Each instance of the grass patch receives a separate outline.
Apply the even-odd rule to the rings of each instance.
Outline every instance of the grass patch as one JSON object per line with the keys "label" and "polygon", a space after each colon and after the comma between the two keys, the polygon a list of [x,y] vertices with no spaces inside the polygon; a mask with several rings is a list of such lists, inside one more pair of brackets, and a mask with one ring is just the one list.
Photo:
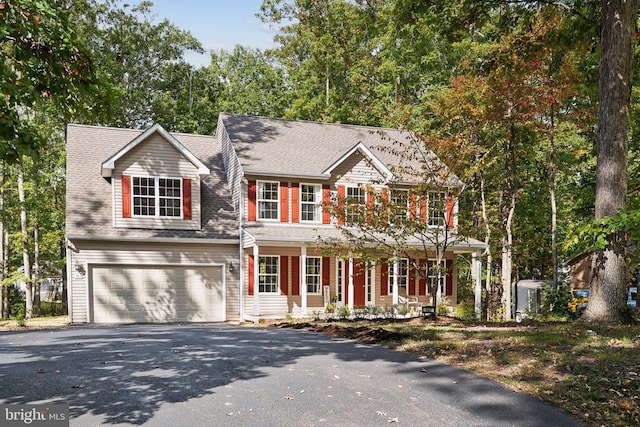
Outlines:
{"label": "grass patch", "polygon": [[506,386],[538,397],[568,412],[588,426],[614,425],[619,426],[640,425],[640,325],[600,326],[575,323],[485,324],[438,320],[433,321],[420,319],[416,321],[374,322],[354,322],[310,323],[299,326],[334,335],[378,344],[445,362],[496,380]]}

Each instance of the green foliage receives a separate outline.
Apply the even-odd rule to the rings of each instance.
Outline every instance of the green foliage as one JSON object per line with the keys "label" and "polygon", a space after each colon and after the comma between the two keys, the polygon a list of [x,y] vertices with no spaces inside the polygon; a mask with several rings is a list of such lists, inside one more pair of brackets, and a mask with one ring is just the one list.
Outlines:
{"label": "green foliage", "polygon": [[476,319],[475,308],[474,301],[463,301],[456,306],[454,310],[454,316],[461,320],[471,320]]}
{"label": "green foliage", "polygon": [[35,131],[33,123],[34,115],[46,110],[65,118],[73,116],[79,108],[82,97],[87,91],[95,89],[95,68],[90,50],[81,38],[74,22],[74,7],[61,0],[42,1],[36,0],[3,1],[0,11],[0,94],[0,153],[5,160],[15,160],[19,154],[34,155],[44,141],[40,132]]}
{"label": "green foliage", "polygon": [[450,315],[451,311],[450,307],[446,298],[442,298],[442,300],[437,304],[436,309],[436,314],[440,316],[446,316]]}
{"label": "green foliage", "polygon": [[346,305],[342,305],[339,309],[337,315],[338,313],[338,318],[342,320],[345,320],[351,317],[351,312],[348,306]]}
{"label": "green foliage", "polygon": [[572,312],[569,305],[573,298],[570,290],[566,287],[561,287],[554,290],[548,287],[544,289],[543,298],[543,310],[547,313],[566,318],[571,318],[575,316],[575,312]]}

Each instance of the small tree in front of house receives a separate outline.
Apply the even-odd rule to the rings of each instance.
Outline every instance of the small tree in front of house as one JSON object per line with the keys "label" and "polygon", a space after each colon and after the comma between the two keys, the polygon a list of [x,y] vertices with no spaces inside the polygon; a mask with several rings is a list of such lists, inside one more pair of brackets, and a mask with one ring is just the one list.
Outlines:
{"label": "small tree in front of house", "polygon": [[[415,272],[427,284],[432,306],[436,307],[441,298],[441,284],[446,272],[444,262],[447,250],[464,239],[455,232],[454,213],[457,198],[463,187],[462,182],[438,159],[436,155],[425,147],[425,142],[408,132],[406,140],[391,140],[382,130],[381,137],[387,144],[372,149],[391,159],[396,166],[391,168],[392,178],[386,181],[381,180],[359,186],[355,192],[343,194],[341,192],[323,207],[337,219],[337,225],[342,234],[341,238],[320,239],[320,245],[326,253],[341,256],[346,254],[362,262],[379,262],[386,259],[390,264],[399,258],[410,259],[409,271]],[[426,265],[420,265],[419,258],[427,260]]]}

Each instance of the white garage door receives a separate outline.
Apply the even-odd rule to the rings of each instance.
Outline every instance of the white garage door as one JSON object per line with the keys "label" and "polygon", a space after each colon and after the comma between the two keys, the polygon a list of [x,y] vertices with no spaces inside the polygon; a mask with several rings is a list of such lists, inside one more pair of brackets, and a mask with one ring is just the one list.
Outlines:
{"label": "white garage door", "polygon": [[91,267],[92,297],[92,321],[98,323],[159,322],[208,322],[225,320],[222,267],[202,267],[120,266],[97,265]]}

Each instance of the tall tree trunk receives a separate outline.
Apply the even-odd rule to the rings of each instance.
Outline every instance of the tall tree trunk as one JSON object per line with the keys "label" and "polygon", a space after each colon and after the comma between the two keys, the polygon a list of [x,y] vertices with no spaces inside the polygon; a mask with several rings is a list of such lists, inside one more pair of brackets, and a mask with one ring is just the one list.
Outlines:
{"label": "tall tree trunk", "polygon": [[26,205],[24,187],[24,175],[23,160],[21,156],[17,163],[17,170],[18,192],[20,208],[20,216],[22,243],[23,264],[26,286],[25,285],[26,291],[26,304],[25,317],[28,319],[33,316],[33,301],[31,269],[29,248]]}
{"label": "tall tree trunk", "polygon": [[[627,188],[627,161],[630,101],[632,81],[632,74],[638,6],[638,0],[608,0],[602,2],[601,21],[601,48],[599,84],[598,147],[596,178],[595,220],[615,215],[625,208]],[[625,304],[625,294],[626,286],[625,237],[619,233],[608,237],[609,248],[594,253],[592,264],[591,287],[589,302],[582,318],[583,321],[615,324],[624,320],[622,315]]]}
{"label": "tall tree trunk", "polygon": [[512,223],[515,210],[515,200],[516,196],[515,193],[511,195],[510,202],[510,207],[505,225],[502,243],[502,253],[501,274],[503,290],[502,298],[503,306],[505,310],[504,317],[507,321],[512,319],[512,273],[513,267],[512,246],[513,242]]}
{"label": "tall tree trunk", "polygon": [[41,297],[40,290],[41,286],[40,279],[40,263],[39,240],[39,228],[37,220],[34,227],[34,257],[33,280],[33,287],[34,291],[33,296],[33,308],[34,312],[37,316],[41,316]]}
{"label": "tall tree trunk", "polygon": [[552,287],[557,290],[558,286],[558,267],[557,244],[557,208],[555,192],[556,174],[556,158],[555,135],[555,115],[553,107],[550,108],[550,120],[549,129],[550,147],[548,171],[551,211],[551,234],[552,256],[552,266],[553,270],[552,275]]}
{"label": "tall tree trunk", "polygon": [[[5,229],[6,225],[4,210],[4,205],[5,193],[4,189],[6,174],[4,161],[2,164],[2,175],[0,183],[0,280],[4,280],[8,274],[5,253],[7,249],[5,245],[5,241],[4,237],[7,230]],[[10,308],[9,307],[9,300],[8,296],[9,290],[8,286],[4,286],[0,285],[0,317],[5,319],[9,317]]]}
{"label": "tall tree trunk", "polygon": [[491,316],[489,304],[491,288],[492,274],[492,256],[490,248],[491,228],[488,220],[485,195],[484,179],[481,179],[481,196],[482,214],[482,218],[485,228],[486,233],[485,236],[485,243],[487,247],[486,252],[487,257],[486,278],[486,304],[487,320],[490,320]]}
{"label": "tall tree trunk", "polygon": [[504,312],[504,320],[512,320],[512,309],[511,305],[512,297],[512,280],[513,252],[512,248],[513,238],[512,224],[515,211],[516,197],[518,191],[516,183],[516,131],[515,122],[510,122],[509,137],[506,142],[505,153],[504,178],[503,188],[500,199],[500,217],[502,229],[502,259],[501,266],[502,300]]}

